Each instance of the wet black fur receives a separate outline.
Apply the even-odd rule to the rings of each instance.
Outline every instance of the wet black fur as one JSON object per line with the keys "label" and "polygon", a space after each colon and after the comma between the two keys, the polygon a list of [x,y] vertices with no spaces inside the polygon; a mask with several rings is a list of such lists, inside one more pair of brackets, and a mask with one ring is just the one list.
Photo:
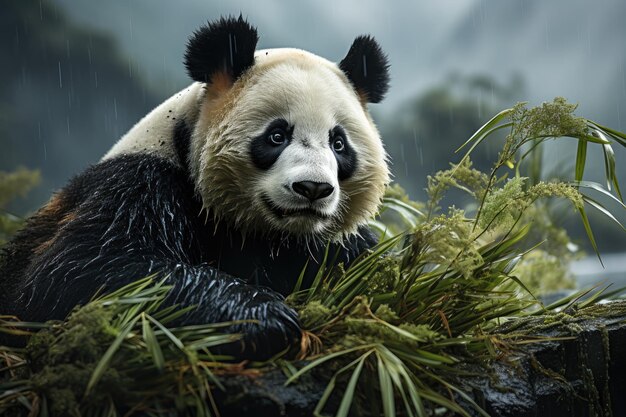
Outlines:
{"label": "wet black fur", "polygon": [[363,34],[355,39],[346,56],[339,64],[340,69],[346,74],[358,92],[365,94],[369,103],[377,103],[382,101],[389,87],[388,59],[374,38]]}
{"label": "wet black fur", "polygon": [[190,165],[189,156],[191,141],[191,131],[187,124],[184,120],[179,120],[176,124],[174,128],[173,141],[174,147],[178,160],[190,177],[189,163]]}
{"label": "wet black fur", "polygon": [[239,18],[229,17],[223,17],[214,22],[209,22],[193,33],[188,42],[185,57],[185,66],[191,78],[197,82],[211,83],[212,77],[219,72],[225,72],[230,76],[232,81],[236,80],[243,72],[254,64],[254,54],[258,38],[257,32],[240,14]]}
{"label": "wet black fur", "polygon": [[[201,212],[201,206],[187,172],[163,159],[142,154],[119,157],[99,163],[75,178],[57,194],[54,201],[29,219],[24,229],[6,246],[0,259],[0,304],[4,314],[14,314],[27,321],[39,321],[64,318],[75,305],[86,303],[100,288],[110,291],[153,273],[158,273],[174,286],[166,304],[199,305],[182,320],[188,324],[250,319],[258,319],[260,324],[248,323],[230,329],[245,334],[244,351],[240,345],[232,346],[230,353],[249,358],[265,358],[299,341],[300,329],[296,313],[283,303],[283,295],[291,291],[305,263],[309,261],[305,282],[310,284],[325,251],[324,245],[308,246],[288,239],[275,241],[249,235],[243,244],[241,236],[222,224],[216,225]],[[338,262],[348,262],[376,241],[370,231],[362,230],[364,238],[346,241],[347,250],[332,246],[331,253],[339,252]]]}

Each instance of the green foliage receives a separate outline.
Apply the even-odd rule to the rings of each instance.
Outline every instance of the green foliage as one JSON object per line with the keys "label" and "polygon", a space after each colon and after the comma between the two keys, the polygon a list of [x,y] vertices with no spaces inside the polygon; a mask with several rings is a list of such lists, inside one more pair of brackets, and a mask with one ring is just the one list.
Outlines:
{"label": "green foliage", "polygon": [[[571,187],[591,189],[611,198],[625,208],[615,172],[615,160],[612,145],[616,144],[626,147],[626,134],[601,126],[594,122],[574,115],[576,106],[568,103],[562,98],[555,98],[553,102],[529,109],[522,103],[499,113],[490,120],[459,148],[470,146],[461,162],[468,159],[473,150],[495,132],[504,129],[509,129],[503,148],[490,173],[487,187],[489,191],[502,179],[496,176],[504,168],[515,169],[515,176],[519,177],[521,164],[540,146],[548,139],[573,138],[578,140],[578,152],[575,164],[574,181],[568,184],[559,183],[553,184],[535,184],[528,191],[530,199],[554,195],[568,198],[578,211],[592,247],[598,253],[597,247],[585,209],[580,200],[598,210],[624,228],[614,216],[599,202],[587,195],[582,194],[576,195]],[[586,151],[588,142],[601,145],[605,160],[606,189],[598,184],[581,181],[586,163]],[[486,198],[489,192],[485,192],[481,200],[476,217],[480,219],[485,207]],[[615,195],[610,192],[614,186]]]}
{"label": "green foliage", "polygon": [[423,216],[422,210],[424,209],[424,205],[415,201],[411,201],[403,188],[397,184],[391,184],[388,188],[383,199],[383,204],[379,214],[378,219],[371,219],[370,226],[375,230],[379,230],[382,239],[402,233],[406,230],[413,228],[419,223],[419,219]]}
{"label": "green foliage", "polygon": [[[238,340],[238,336],[221,334],[219,329],[227,324],[211,324],[172,328],[172,322],[188,310],[174,307],[162,308],[162,303],[170,288],[146,278],[90,303],[74,311],[65,322],[50,322],[29,338],[28,344],[24,350],[0,347],[0,414],[18,413],[27,399],[38,398],[28,407],[53,416],[70,415],[102,416],[115,415],[122,410],[129,410],[146,415],[159,415],[166,410],[175,410],[182,414],[192,411],[197,415],[211,416],[215,412],[210,387],[221,387],[215,374],[234,366],[224,362],[226,358],[210,354],[211,347]],[[13,318],[0,316],[0,331],[21,335],[34,324],[17,322]],[[8,375],[11,382],[3,381]]]}
{"label": "green foliage", "polygon": [[41,179],[38,171],[33,171],[22,168],[20,168],[13,172],[6,172],[0,171],[0,246],[4,245],[13,233],[19,229],[23,223],[24,220],[5,211],[6,205],[17,197],[22,197],[26,195],[28,191],[37,185]]}
{"label": "green foliage", "polygon": [[473,168],[470,158],[466,158],[457,165],[451,164],[452,168],[448,170],[440,171],[432,176],[428,175],[428,186],[426,190],[428,195],[428,218],[441,209],[439,205],[445,194],[449,189],[454,188],[461,190],[465,192],[475,199],[481,198],[487,188],[489,180],[487,175],[480,171]]}
{"label": "green foliage", "polygon": [[562,259],[546,251],[539,249],[535,249],[524,256],[520,263],[516,265],[512,272],[516,276],[529,288],[536,294],[543,294],[552,291],[567,289],[571,289],[575,287],[575,283],[570,271],[567,267],[568,263]]}
{"label": "green foliage", "polygon": [[[421,189],[425,187],[426,175],[447,168],[454,149],[484,123],[484,117],[497,111],[500,106],[507,106],[514,102],[514,96],[520,96],[523,89],[522,80],[518,77],[503,85],[487,75],[475,75],[471,76],[451,75],[443,83],[428,90],[421,95],[404,103],[394,112],[392,117],[381,117],[380,129],[388,151],[392,157],[395,177],[414,198],[421,195]],[[493,163],[498,147],[488,145],[477,150],[473,157],[474,165],[480,169],[486,169]]]}

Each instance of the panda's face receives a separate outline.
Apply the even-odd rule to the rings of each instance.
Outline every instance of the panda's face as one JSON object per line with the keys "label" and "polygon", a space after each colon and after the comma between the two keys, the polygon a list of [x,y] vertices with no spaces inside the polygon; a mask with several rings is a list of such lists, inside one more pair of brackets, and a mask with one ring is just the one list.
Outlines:
{"label": "panda's face", "polygon": [[354,232],[375,213],[386,184],[389,180],[385,153],[377,131],[357,93],[336,65],[312,54],[298,50],[269,50],[258,52],[255,64],[227,93],[212,97],[209,92],[194,133],[191,151],[199,153],[197,170],[199,191],[205,206],[217,216],[243,230],[286,232],[290,235],[336,237]]}
{"label": "panda's face", "polygon": [[356,154],[348,143],[345,132],[339,125],[331,129],[324,129],[328,124],[329,120],[318,126],[307,124],[304,119],[295,115],[286,115],[270,121],[261,134],[252,138],[250,142],[250,158],[258,172],[253,185],[256,205],[261,202],[259,209],[263,212],[265,218],[274,228],[287,230],[292,233],[306,232],[321,233],[333,223],[339,221],[341,195],[340,176],[347,178],[353,173],[356,162]]}

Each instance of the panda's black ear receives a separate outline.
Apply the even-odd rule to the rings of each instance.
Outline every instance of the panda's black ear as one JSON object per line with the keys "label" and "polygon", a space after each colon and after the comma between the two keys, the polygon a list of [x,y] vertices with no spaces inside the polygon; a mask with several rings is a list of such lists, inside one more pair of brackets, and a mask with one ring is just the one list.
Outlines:
{"label": "panda's black ear", "polygon": [[389,87],[389,66],[387,57],[373,37],[365,35],[356,38],[344,59],[340,62],[339,67],[347,76],[354,86],[357,91],[367,102],[376,103],[381,102]]}
{"label": "panda's black ear", "polygon": [[254,64],[254,54],[258,40],[257,30],[246,21],[240,14],[239,18],[231,17],[224,18],[211,22],[195,31],[188,41],[184,61],[188,73],[193,80],[208,83],[212,83],[217,75],[226,75],[232,83],[247,69]]}

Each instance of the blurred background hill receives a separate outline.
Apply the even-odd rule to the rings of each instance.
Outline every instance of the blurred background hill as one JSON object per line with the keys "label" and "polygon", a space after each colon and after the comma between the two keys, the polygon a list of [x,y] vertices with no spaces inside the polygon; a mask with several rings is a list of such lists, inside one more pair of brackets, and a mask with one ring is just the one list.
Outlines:
{"label": "blurred background hill", "polygon": [[[242,14],[260,29],[260,48],[291,46],[306,49],[335,61],[342,58],[356,35],[369,32],[379,40],[391,61],[392,86],[387,101],[371,107],[392,159],[395,178],[416,199],[423,199],[427,176],[459,159],[454,150],[497,111],[522,100],[535,104],[560,96],[581,104],[577,113],[620,130],[626,130],[626,24],[626,1],[608,0],[592,3],[585,0],[520,0],[505,2],[494,0],[419,2],[401,0],[390,3],[368,0],[283,2],[279,1],[133,0],[0,0],[0,43],[3,52],[0,89],[0,171],[11,171],[21,166],[40,170],[42,181],[25,199],[15,201],[7,209],[20,216],[34,210],[69,178],[97,160],[130,127],[156,105],[189,83],[181,62],[187,37],[199,25],[222,14]],[[626,251],[624,235],[602,219],[591,219],[603,251]],[[571,172],[575,143],[568,149],[550,149],[544,156],[545,176]],[[475,158],[475,165],[487,170],[500,145],[490,143]],[[590,151],[589,180],[598,180],[604,167],[601,155]],[[626,151],[619,149],[616,156],[622,183],[626,182]],[[625,220],[623,209],[611,206],[621,220]],[[582,233],[573,235],[585,245]]]}

